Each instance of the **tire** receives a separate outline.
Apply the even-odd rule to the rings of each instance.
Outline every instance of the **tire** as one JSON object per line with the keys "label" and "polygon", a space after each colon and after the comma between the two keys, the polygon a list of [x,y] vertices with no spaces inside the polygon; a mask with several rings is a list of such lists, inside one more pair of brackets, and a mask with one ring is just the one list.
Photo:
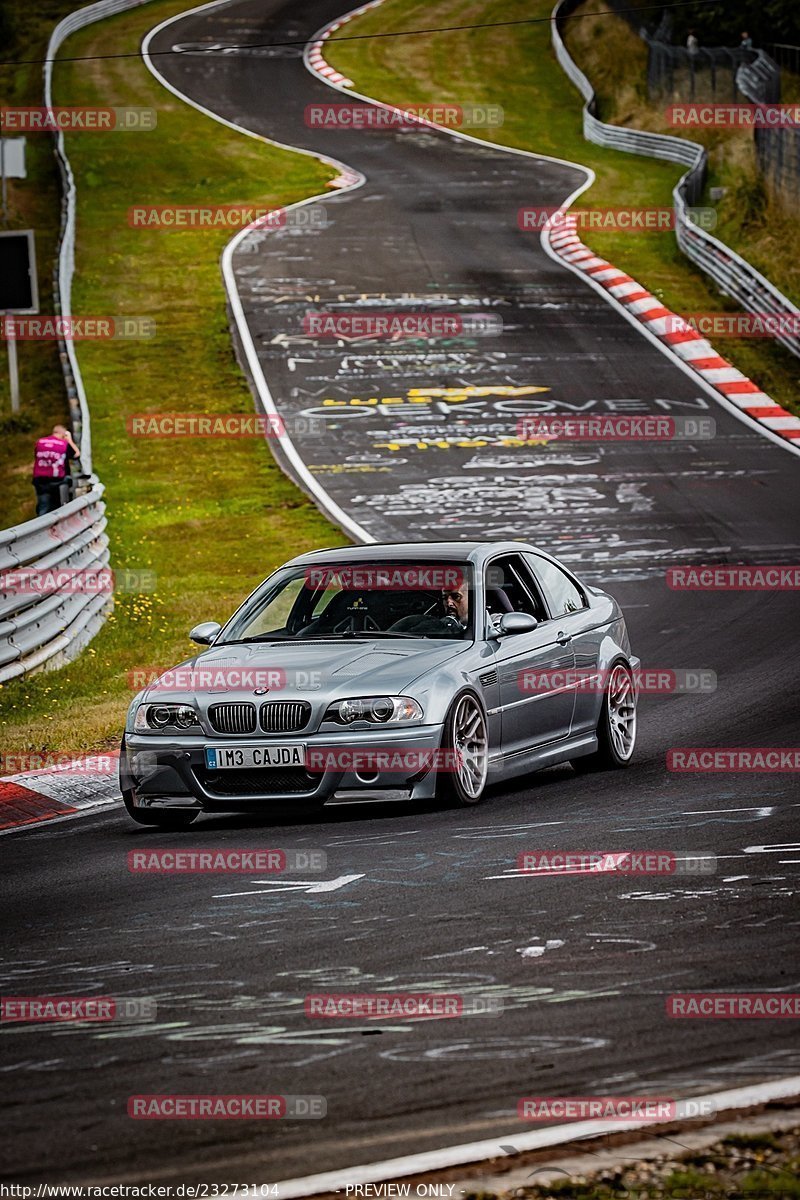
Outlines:
{"label": "tire", "polygon": [[441,747],[442,751],[458,751],[461,756],[461,765],[452,770],[447,763],[443,764],[445,768],[439,772],[436,789],[436,800],[447,807],[460,807],[477,805],[483,797],[488,769],[488,733],[485,714],[481,704],[473,693],[465,692],[456,699],[450,708],[445,719]]}
{"label": "tire", "polygon": [[580,773],[603,770],[627,768],[630,764],[635,746],[637,729],[636,696],[631,668],[624,660],[617,660],[609,670],[608,682],[604,692],[597,729],[598,749],[591,754],[571,760],[573,768]]}
{"label": "tire", "polygon": [[137,824],[171,830],[181,830],[191,825],[199,814],[195,811],[184,811],[176,809],[149,810],[136,808],[133,802],[133,797],[131,791],[124,791],[122,795],[124,804],[128,814]]}

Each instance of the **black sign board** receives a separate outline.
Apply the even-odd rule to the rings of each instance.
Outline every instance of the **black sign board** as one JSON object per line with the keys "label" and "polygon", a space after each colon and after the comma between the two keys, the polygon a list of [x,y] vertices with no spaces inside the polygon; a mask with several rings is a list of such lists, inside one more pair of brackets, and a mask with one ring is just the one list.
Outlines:
{"label": "black sign board", "polygon": [[34,233],[30,230],[0,232],[0,312],[13,313],[38,313],[38,295],[34,238]]}

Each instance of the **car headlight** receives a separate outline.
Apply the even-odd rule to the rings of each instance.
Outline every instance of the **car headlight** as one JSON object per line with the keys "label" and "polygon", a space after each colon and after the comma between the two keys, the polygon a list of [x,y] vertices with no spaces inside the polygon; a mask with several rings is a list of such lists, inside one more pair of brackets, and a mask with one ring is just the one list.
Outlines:
{"label": "car headlight", "polygon": [[359,720],[377,724],[403,723],[422,719],[423,711],[418,702],[410,697],[402,696],[379,696],[339,700],[330,705],[325,713],[324,720],[347,725]]}
{"label": "car headlight", "polygon": [[192,706],[184,704],[141,704],[137,711],[134,720],[134,732],[145,733],[159,730],[168,729],[188,730],[199,731],[201,727],[198,715]]}

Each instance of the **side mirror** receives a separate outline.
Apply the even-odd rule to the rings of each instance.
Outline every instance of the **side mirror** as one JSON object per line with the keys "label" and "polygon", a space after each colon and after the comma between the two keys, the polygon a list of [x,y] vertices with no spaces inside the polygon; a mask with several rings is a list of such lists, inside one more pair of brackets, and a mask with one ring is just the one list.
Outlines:
{"label": "side mirror", "polygon": [[200,645],[211,645],[220,632],[222,627],[218,622],[212,621],[207,621],[197,625],[190,631],[189,636],[190,640]]}
{"label": "side mirror", "polygon": [[535,630],[538,625],[537,619],[533,616],[526,613],[513,612],[511,613],[504,613],[499,624],[499,634],[503,636],[507,635],[527,633]]}

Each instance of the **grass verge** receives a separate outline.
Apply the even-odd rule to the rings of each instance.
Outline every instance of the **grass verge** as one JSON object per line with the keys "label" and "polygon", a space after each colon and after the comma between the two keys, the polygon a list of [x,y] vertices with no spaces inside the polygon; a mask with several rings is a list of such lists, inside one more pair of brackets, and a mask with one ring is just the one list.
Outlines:
{"label": "grass verge", "polygon": [[[322,191],[333,172],[315,160],[234,133],[195,111],[161,87],[137,57],[58,65],[54,88],[57,104],[146,105],[159,110],[155,132],[70,134],[66,143],[78,186],[78,236],[75,313],[149,316],[157,322],[154,340],[83,342],[78,351],[92,414],[94,467],[105,484],[113,567],[155,572],[156,591],[144,594],[118,594],[109,622],[74,664],[7,685],[0,694],[0,714],[6,750],[75,753],[114,744],[131,694],[127,672],[145,666],[174,664],[192,651],[185,632],[201,618],[224,618],[254,585],[284,560],[314,546],[343,544],[345,539],[281,473],[263,439],[158,440],[127,435],[126,417],[141,412],[252,413],[251,393],[234,359],[218,257],[231,232],[142,230],[129,227],[126,212],[133,203],[255,203],[277,207]],[[106,21],[69,39],[69,55],[137,52],[142,35],[157,22],[185,8],[185,0],[167,0]]]}
{"label": "grass verge", "polygon": [[[503,127],[467,132],[500,143],[582,163],[596,171],[596,183],[580,199],[581,206],[662,208],[672,206],[671,192],[682,170],[676,165],[595,147],[582,138],[581,98],[556,61],[550,43],[550,0],[390,0],[343,27],[328,43],[326,60],[354,81],[358,91],[394,103],[445,101],[501,104],[506,112]],[[680,253],[672,232],[626,232],[603,230],[585,238],[592,249],[641,282],[668,307],[678,313],[739,311]],[[800,361],[777,344],[760,339],[721,338],[716,345],[721,353],[786,408],[800,415]],[[498,28],[469,29],[413,36],[346,41],[343,36],[498,22]],[[759,261],[767,276],[784,251],[766,236]],[[605,61],[616,56],[615,72],[629,60],[604,52]],[[645,47],[631,32],[631,52]],[[622,26],[621,18],[602,18]],[[536,23],[507,25],[516,20]]]}

